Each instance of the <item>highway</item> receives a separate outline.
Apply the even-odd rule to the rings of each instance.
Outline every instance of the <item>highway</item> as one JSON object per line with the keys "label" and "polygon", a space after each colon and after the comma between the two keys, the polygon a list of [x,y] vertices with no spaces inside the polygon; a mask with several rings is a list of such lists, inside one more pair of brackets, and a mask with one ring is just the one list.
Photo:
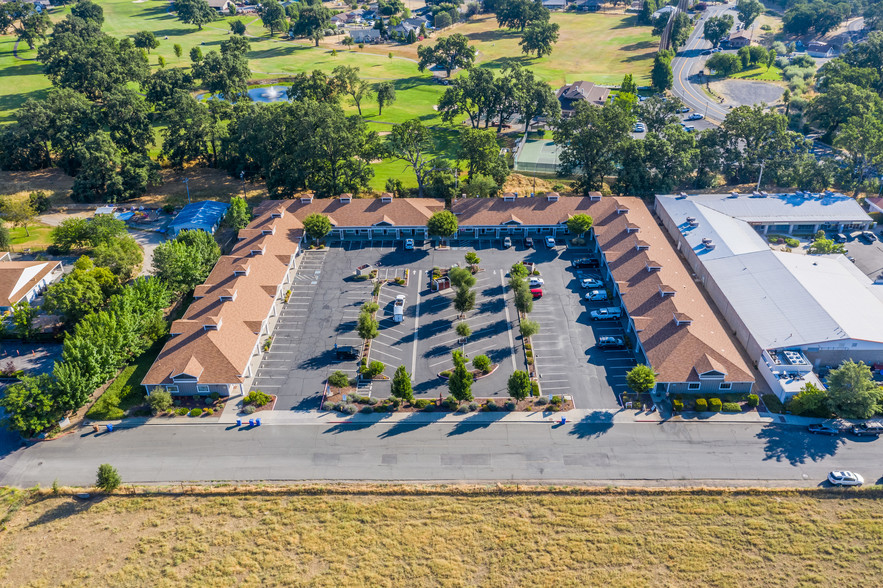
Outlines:
{"label": "highway", "polygon": [[[721,15],[732,8],[728,5],[710,5],[704,12],[701,19],[694,29],[685,46],[680,49],[678,53],[672,61],[673,79],[673,93],[695,112],[702,114],[710,121],[716,123],[722,122],[729,110],[703,92],[697,73],[704,67],[705,58],[699,56],[702,50],[711,48],[711,44],[702,38],[704,22],[710,17]],[[734,11],[733,12],[734,19],[738,20]]]}

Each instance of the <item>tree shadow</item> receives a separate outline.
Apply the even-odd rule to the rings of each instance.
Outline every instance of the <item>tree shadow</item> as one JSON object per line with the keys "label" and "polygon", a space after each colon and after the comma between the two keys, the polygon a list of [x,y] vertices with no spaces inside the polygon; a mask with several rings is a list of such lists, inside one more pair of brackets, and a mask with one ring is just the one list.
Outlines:
{"label": "tree shadow", "polygon": [[335,435],[343,433],[364,430],[370,428],[375,423],[367,422],[348,422],[344,423],[338,423],[321,432],[324,434],[333,434]]}
{"label": "tree shadow", "polygon": [[481,291],[481,295],[488,297],[495,297],[503,295],[505,292],[505,287],[502,285],[495,285],[497,286],[488,287]]}
{"label": "tree shadow", "polygon": [[397,422],[386,430],[379,434],[377,438],[384,439],[397,436],[406,433],[411,432],[437,422],[446,416],[446,412],[432,413],[423,413],[415,412],[405,419]]}
{"label": "tree shadow", "polygon": [[317,355],[302,361],[298,366],[299,369],[306,369],[313,370],[327,367],[338,362],[336,361],[336,354],[334,350],[326,350]]}
{"label": "tree shadow", "polygon": [[457,422],[447,435],[448,437],[466,434],[478,430],[488,428],[491,424],[500,421],[508,412],[495,412],[493,413],[476,413]]}
{"label": "tree shadow", "polygon": [[299,399],[296,404],[289,408],[290,411],[300,411],[321,409],[320,405],[322,396],[321,394],[316,394]]}
{"label": "tree shadow", "polygon": [[575,422],[569,434],[575,436],[579,439],[586,439],[597,438],[608,432],[613,425],[613,413],[605,411],[595,411],[585,416],[579,421]]}
{"label": "tree shadow", "polygon": [[87,511],[97,504],[101,503],[107,497],[102,495],[98,495],[93,498],[85,500],[78,500],[72,497],[69,501],[65,501],[44,512],[34,520],[29,522],[27,527],[31,528],[39,526],[75,516]]}
{"label": "tree shadow", "polygon": [[793,465],[804,464],[810,461],[815,462],[834,455],[837,451],[846,441],[845,437],[839,436],[815,435],[809,434],[801,427],[782,425],[768,425],[759,431],[756,437],[766,442],[764,449],[766,455],[765,460],[786,461]]}
{"label": "tree shadow", "polygon": [[492,363],[497,364],[501,364],[505,359],[509,358],[512,354],[512,350],[508,346],[501,348],[486,350],[482,353],[490,359]]}

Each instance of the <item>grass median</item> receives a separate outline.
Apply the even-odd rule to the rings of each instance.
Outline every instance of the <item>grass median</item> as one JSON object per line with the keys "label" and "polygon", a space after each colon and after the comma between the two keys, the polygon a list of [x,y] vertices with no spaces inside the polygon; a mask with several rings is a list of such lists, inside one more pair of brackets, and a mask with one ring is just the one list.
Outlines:
{"label": "grass median", "polygon": [[55,585],[73,581],[98,585],[230,585],[234,584],[356,586],[490,585],[495,586],[579,585],[656,586],[710,585],[723,586],[837,584],[878,577],[883,570],[883,519],[879,507],[880,491],[695,491],[523,489],[440,487],[336,486],[319,487],[198,489],[166,495],[118,495],[86,502],[44,491],[23,501],[10,494],[0,507],[15,510],[6,517],[5,546],[0,552],[0,581],[5,585]]}

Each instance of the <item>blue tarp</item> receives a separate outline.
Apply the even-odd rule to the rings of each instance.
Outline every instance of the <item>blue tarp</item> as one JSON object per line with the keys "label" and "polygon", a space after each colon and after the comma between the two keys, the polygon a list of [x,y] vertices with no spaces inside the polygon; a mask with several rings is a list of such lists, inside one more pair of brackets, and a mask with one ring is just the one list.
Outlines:
{"label": "blue tarp", "polygon": [[169,233],[173,236],[183,230],[203,230],[213,234],[214,232],[226,214],[230,204],[213,201],[202,201],[186,205],[169,225]]}

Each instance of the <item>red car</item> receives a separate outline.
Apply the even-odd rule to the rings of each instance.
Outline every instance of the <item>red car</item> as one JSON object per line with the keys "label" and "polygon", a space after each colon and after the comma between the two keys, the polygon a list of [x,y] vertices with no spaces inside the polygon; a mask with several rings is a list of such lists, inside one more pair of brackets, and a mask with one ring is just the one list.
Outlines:
{"label": "red car", "polygon": [[543,295],[543,291],[540,287],[536,289],[531,289],[530,291],[534,299],[537,299],[542,297]]}

